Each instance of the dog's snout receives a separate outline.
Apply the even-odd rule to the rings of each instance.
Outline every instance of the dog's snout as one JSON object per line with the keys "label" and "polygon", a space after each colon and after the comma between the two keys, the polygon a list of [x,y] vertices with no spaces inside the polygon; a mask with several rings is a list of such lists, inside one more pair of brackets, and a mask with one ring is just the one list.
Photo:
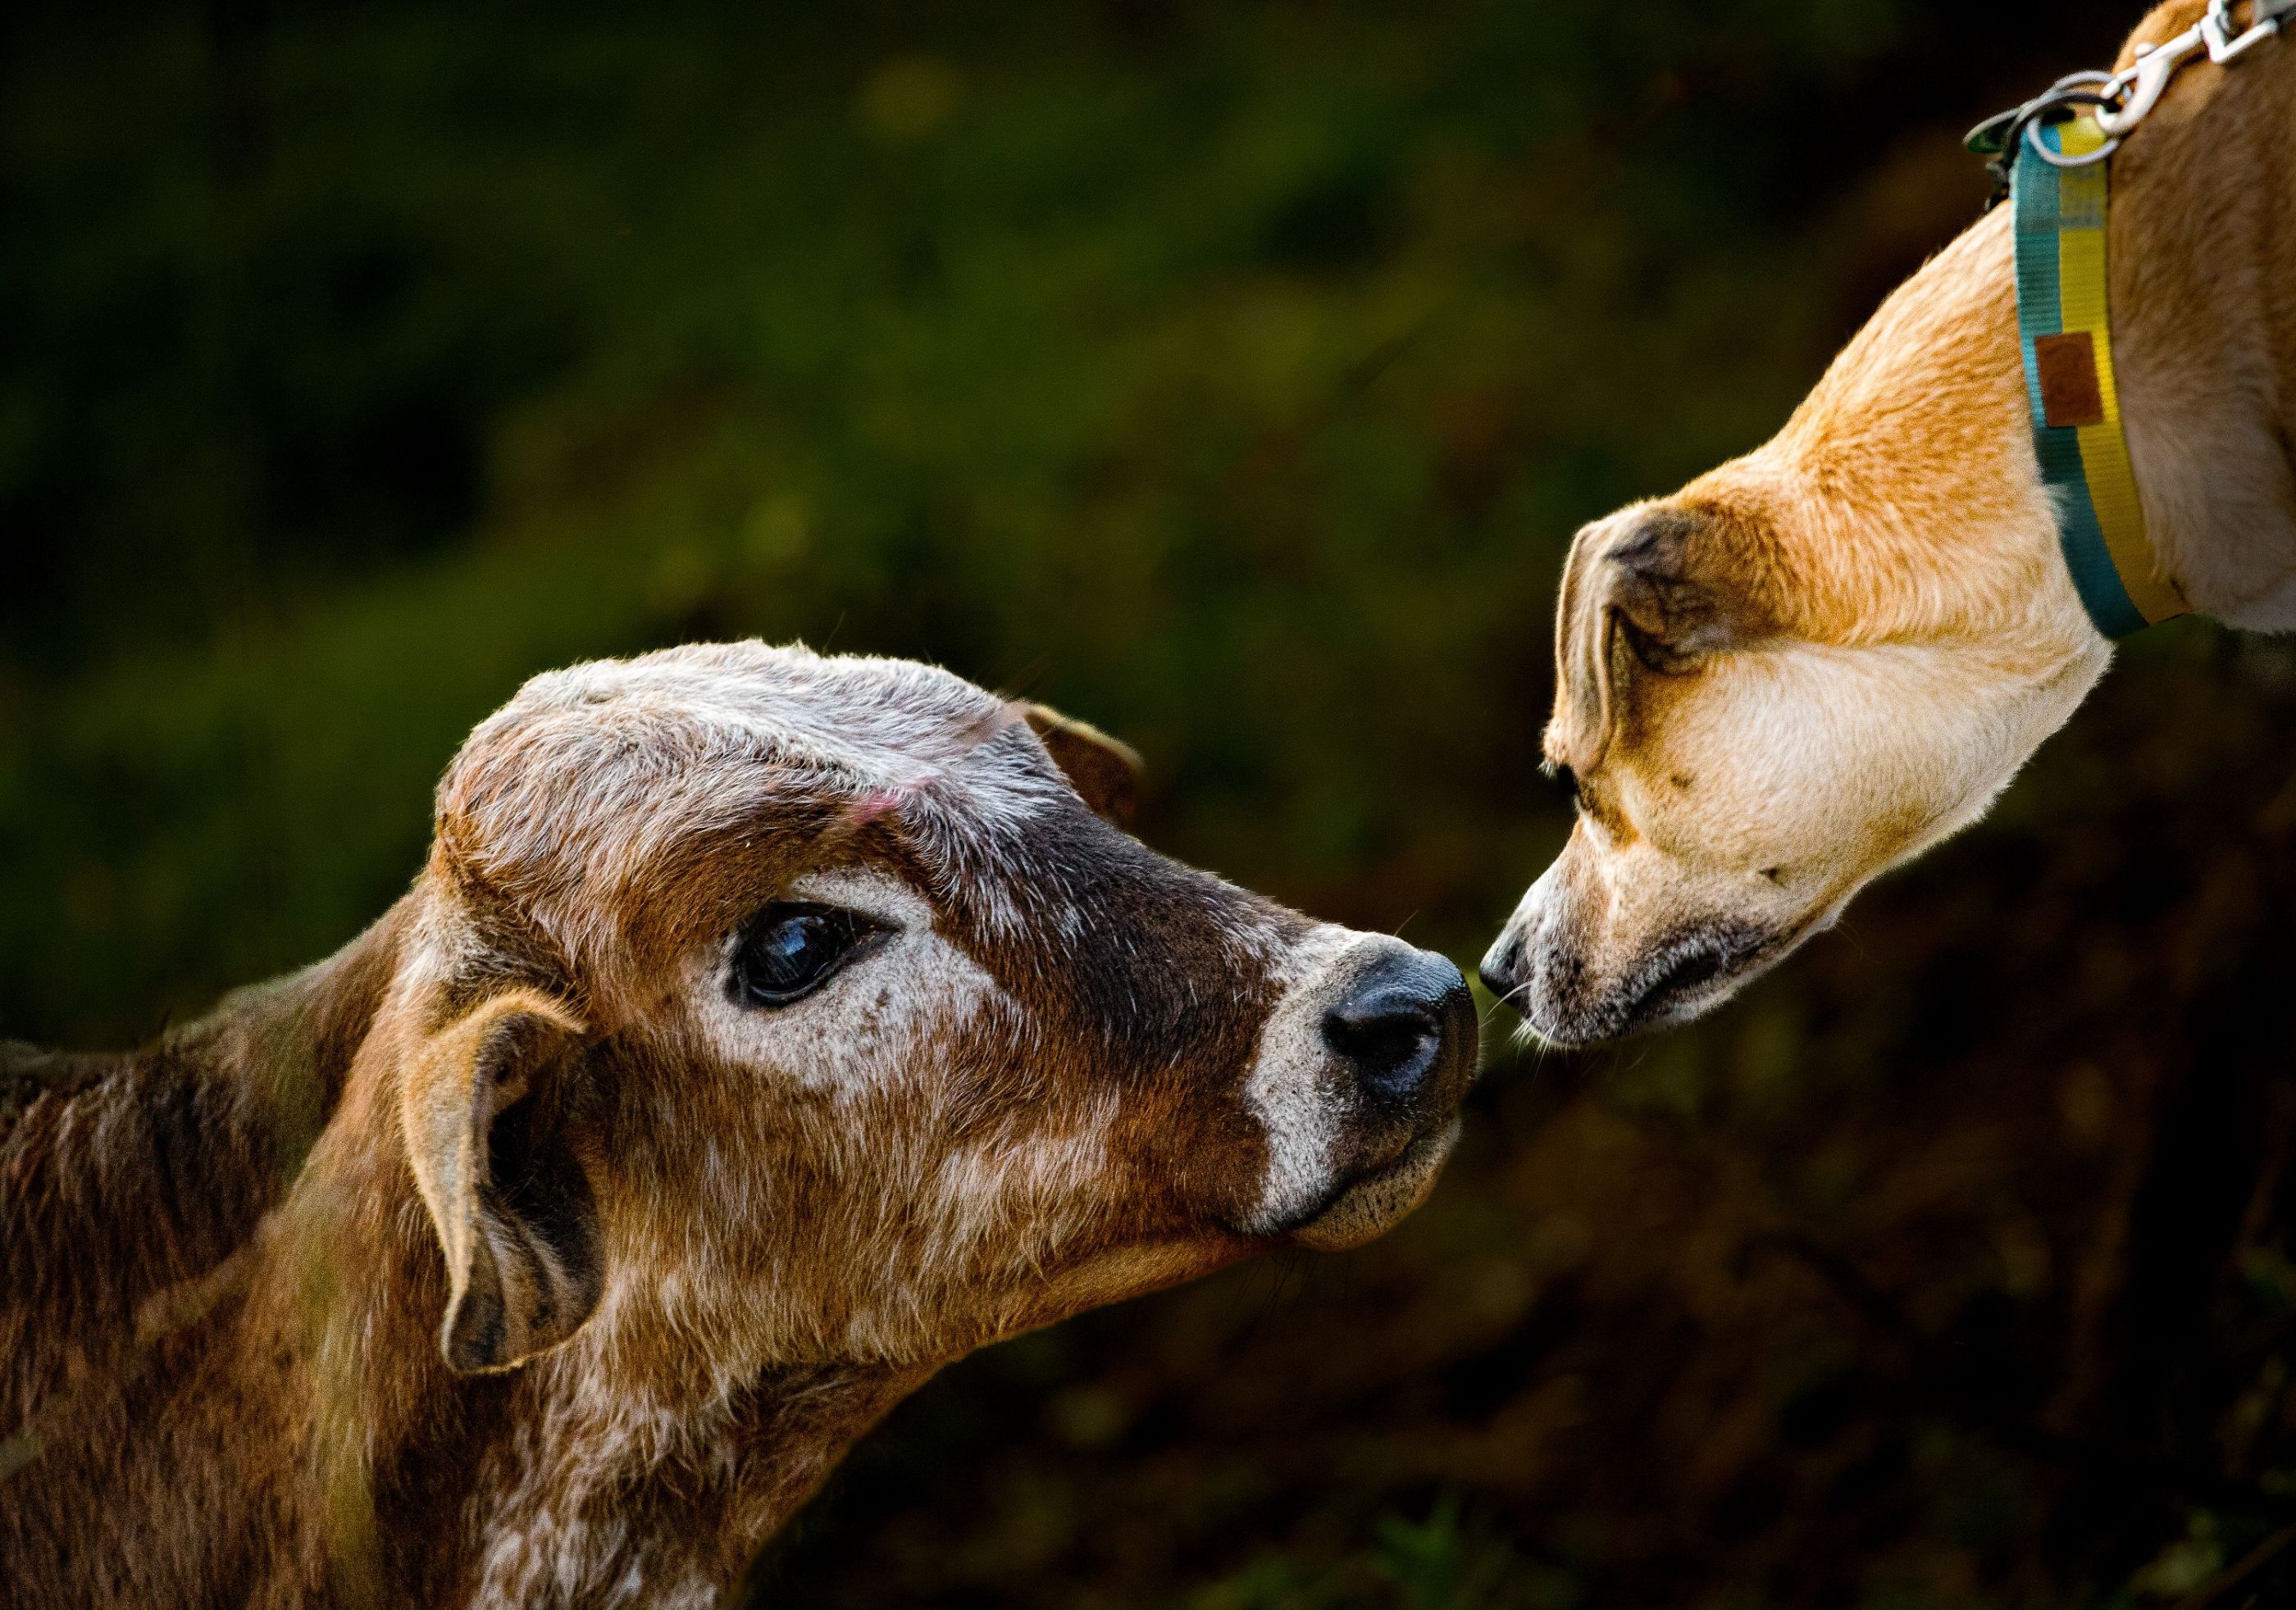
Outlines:
{"label": "dog's snout", "polygon": [[1502,1001],[1509,1000],[1525,983],[1523,968],[1528,950],[1521,928],[1511,924],[1483,956],[1479,966],[1479,977],[1489,993]]}
{"label": "dog's snout", "polygon": [[1460,1081],[1475,1055],[1477,1026],[1472,1000],[1458,968],[1440,956],[1414,949],[1382,957],[1324,1017],[1321,1032],[1327,1048],[1350,1069],[1364,1094],[1385,1106],[1409,1106]]}

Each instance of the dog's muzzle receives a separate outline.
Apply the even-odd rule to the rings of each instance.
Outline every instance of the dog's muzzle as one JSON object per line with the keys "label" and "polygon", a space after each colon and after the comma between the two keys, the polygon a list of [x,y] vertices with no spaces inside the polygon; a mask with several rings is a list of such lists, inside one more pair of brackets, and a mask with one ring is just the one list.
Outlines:
{"label": "dog's muzzle", "polygon": [[1480,963],[1479,977],[1493,995],[1519,1012],[1538,1037],[1558,1046],[1587,1045],[1689,1020],[1726,995],[1734,983],[1759,966],[1772,948],[1768,935],[1724,923],[1680,930],[1614,969],[1597,968],[1570,938],[1516,919],[1499,936]]}

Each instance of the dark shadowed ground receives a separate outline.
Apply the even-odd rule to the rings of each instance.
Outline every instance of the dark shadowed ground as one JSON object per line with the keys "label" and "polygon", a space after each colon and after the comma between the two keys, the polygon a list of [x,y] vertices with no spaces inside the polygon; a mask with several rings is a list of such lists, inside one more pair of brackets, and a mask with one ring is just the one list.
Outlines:
{"label": "dark shadowed ground", "polygon": [[[1150,756],[1149,839],[1314,911],[1474,956],[1564,833],[1565,806],[1534,771],[1555,568],[1576,524],[1760,440],[1887,287],[1976,215],[1985,184],[1956,139],[1975,118],[2112,50],[2133,9],[1907,3],[945,5],[438,8],[217,1],[203,12],[97,7],[0,32],[0,1034],[116,1044],[345,940],[404,887],[427,835],[427,787],[467,726],[543,666],[694,637],[753,634],[930,658],[1111,726]],[[984,1353],[901,1409],[757,1573],[762,1598],[792,1604],[1261,1607],[2170,1606],[2252,1559],[2215,1606],[2295,1599],[2296,1358],[2296,1043],[2284,923],[2296,904],[2296,650],[2186,622],[2148,634],[1985,826],[1863,899],[1846,924],[1709,1024],[1611,1055],[1537,1059],[1495,1040],[1465,1147],[1434,1202],[1397,1237],[1357,1255],[1252,1269]]]}

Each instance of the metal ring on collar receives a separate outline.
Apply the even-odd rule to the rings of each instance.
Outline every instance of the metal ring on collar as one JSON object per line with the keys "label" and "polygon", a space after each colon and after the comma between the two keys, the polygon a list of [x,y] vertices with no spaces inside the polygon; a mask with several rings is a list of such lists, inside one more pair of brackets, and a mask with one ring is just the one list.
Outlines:
{"label": "metal ring on collar", "polygon": [[2037,119],[2025,126],[2026,143],[2033,152],[2043,160],[2058,168],[2079,168],[2096,164],[2109,159],[2122,143],[2120,136],[2110,137],[2093,151],[2075,156],[2068,156],[2049,147],[2040,137],[2041,123]]}
{"label": "metal ring on collar", "polygon": [[2124,87],[2115,75],[2100,71],[2086,71],[2065,76],[2023,110],[2017,132],[2038,157],[2059,168],[2077,168],[2093,165],[2109,158],[2121,143],[2116,135],[2092,151],[2070,157],[2050,148],[2038,135],[2045,114],[2054,109],[2085,106],[2095,109],[2102,126]]}

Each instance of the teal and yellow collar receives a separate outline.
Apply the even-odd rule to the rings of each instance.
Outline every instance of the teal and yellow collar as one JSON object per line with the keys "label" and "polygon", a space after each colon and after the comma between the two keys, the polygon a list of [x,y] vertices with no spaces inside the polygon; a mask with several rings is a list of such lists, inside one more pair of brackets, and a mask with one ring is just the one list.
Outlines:
{"label": "teal and yellow collar", "polygon": [[2017,145],[2011,177],[2019,327],[2034,440],[2044,481],[2057,511],[2061,543],[2079,596],[2101,633],[2116,639],[2191,610],[2175,583],[2164,575],[2149,537],[2125,437],[2113,364],[2107,279],[2108,157],[2075,167],[2052,163],[2041,150],[2075,159],[2100,151],[2108,137],[2095,118],[2085,115],[2054,124],[2038,124]]}
{"label": "teal and yellow collar", "polygon": [[2115,639],[2191,609],[2174,581],[2164,575],[2146,530],[2125,437],[2113,366],[2107,279],[2108,171],[2111,156],[2157,105],[2175,76],[2202,55],[2224,67],[2277,34],[2296,13],[2296,0],[2248,0],[2247,23],[2237,20],[2234,0],[2210,0],[2204,14],[2180,35],[2136,45],[2130,66],[2116,73],[2081,72],[2061,78],[2040,97],[1980,124],[1967,138],[1970,150],[1995,159],[1990,167],[2013,199],[2019,324],[2033,435],[2044,480],[2057,508],[2062,545],[2080,597],[2097,628]]}

